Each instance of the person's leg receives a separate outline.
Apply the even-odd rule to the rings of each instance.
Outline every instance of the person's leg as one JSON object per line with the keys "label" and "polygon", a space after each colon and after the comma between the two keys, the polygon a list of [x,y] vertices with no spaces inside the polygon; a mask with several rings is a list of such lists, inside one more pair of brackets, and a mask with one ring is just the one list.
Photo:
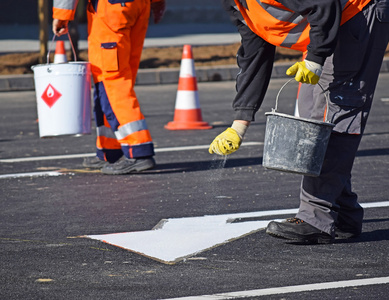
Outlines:
{"label": "person's leg", "polygon": [[[302,85],[299,96],[299,108],[309,101],[314,101],[311,112],[300,110],[305,117],[321,120],[326,112],[330,121],[335,124],[334,130],[331,136],[320,176],[316,177],[304,176],[302,180],[299,211],[295,218],[312,227],[310,233],[315,232],[319,236],[323,233],[333,236],[335,224],[342,230],[346,230],[350,233],[359,234],[362,227],[363,210],[357,201],[357,195],[351,190],[351,171],[356,154],[368,117],[383,56],[388,43],[389,33],[388,23],[382,22],[377,18],[377,4],[373,2],[360,13],[341,27],[338,45],[333,56],[326,60],[320,82],[323,88],[329,90],[329,106],[326,110],[326,99],[318,86],[313,87]],[[304,240],[306,229],[300,230],[296,223],[284,225],[290,237],[290,231],[294,231],[294,239]],[[268,226],[276,228],[278,224],[274,223]],[[280,238],[283,230],[278,228]]]}
{"label": "person's leg", "polygon": [[109,101],[108,101],[104,86],[99,81],[101,80],[102,70],[100,67],[101,61],[100,45],[101,43],[98,31],[98,17],[96,12],[99,1],[97,0],[92,0],[87,6],[88,32],[88,55],[91,65],[92,73],[95,85],[94,94],[94,114],[97,134],[96,145],[96,157],[92,158],[86,158],[83,163],[83,166],[91,168],[96,168],[100,169],[108,163],[113,163],[123,156],[120,143],[119,143],[104,114],[103,110],[103,106],[109,106]]}
{"label": "person's leg", "polygon": [[[329,234],[332,234],[334,227],[334,223],[341,208],[347,201],[349,208],[354,207],[357,209],[353,218],[358,227],[362,226],[362,217],[356,194],[351,192],[351,171],[356,153],[361,139],[361,135],[355,135],[341,134],[334,132],[331,135],[320,175],[317,177],[304,176],[301,184],[300,201],[300,206],[296,217]],[[353,211],[349,210],[349,217]]]}
{"label": "person's leg", "polygon": [[[380,68],[385,50],[388,43],[388,23],[383,23],[377,19],[377,4],[373,3],[362,12],[342,26],[339,35],[339,42],[333,57],[327,60],[320,83],[325,89],[329,89],[330,104],[327,118],[336,124],[327,151],[321,174],[316,178],[304,176],[302,184],[300,209],[297,217],[326,232],[330,232],[335,223],[340,228],[356,234],[360,233],[362,228],[363,210],[357,201],[357,195],[351,191],[351,171],[359,144],[365,127],[371,106]],[[320,88],[315,86],[314,95],[320,101],[316,101],[310,117],[320,119],[323,114],[326,99],[320,95]]]}
{"label": "person's leg", "polygon": [[[125,2],[123,7],[120,3],[114,4],[104,1],[99,1],[96,14],[89,14],[93,22],[89,29],[89,37],[90,59],[95,81],[99,91],[100,106],[104,114],[105,119],[114,132],[115,136],[121,147],[122,154],[128,159],[138,159],[148,158],[154,155],[153,143],[144,117],[141,111],[134,89],[135,80],[140,58],[139,41],[133,49],[134,34],[133,27],[137,30],[136,34],[142,43],[146,33],[151,4],[146,0],[132,2]],[[112,137],[105,134],[109,132],[105,123],[99,129],[98,144],[105,154],[112,145],[108,143]],[[115,174],[122,170],[110,170]],[[138,53],[136,57],[134,62],[134,52]],[[134,160],[128,161],[133,164]]]}
{"label": "person's leg", "polygon": [[338,198],[336,202],[339,208],[337,212],[338,212],[335,222],[335,234],[337,237],[344,238],[355,237],[361,234],[362,230],[362,223],[364,214],[364,210],[358,202],[356,193],[352,192],[351,187],[351,179],[346,184],[341,194]]}

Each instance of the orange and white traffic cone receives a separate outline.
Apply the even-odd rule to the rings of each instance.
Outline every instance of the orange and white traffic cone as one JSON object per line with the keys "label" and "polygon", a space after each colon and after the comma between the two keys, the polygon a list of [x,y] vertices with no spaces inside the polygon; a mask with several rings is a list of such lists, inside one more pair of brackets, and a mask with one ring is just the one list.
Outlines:
{"label": "orange and white traffic cone", "polygon": [[197,86],[197,81],[195,73],[194,62],[192,53],[192,49],[190,45],[184,45],[181,63],[177,94],[175,107],[174,120],[165,125],[165,128],[169,130],[185,130],[208,129],[213,128],[208,123],[203,121],[199,101]]}
{"label": "orange and white traffic cone", "polygon": [[66,63],[67,61],[66,53],[64,45],[64,41],[57,41],[56,44],[56,48],[54,58],[54,63]]}

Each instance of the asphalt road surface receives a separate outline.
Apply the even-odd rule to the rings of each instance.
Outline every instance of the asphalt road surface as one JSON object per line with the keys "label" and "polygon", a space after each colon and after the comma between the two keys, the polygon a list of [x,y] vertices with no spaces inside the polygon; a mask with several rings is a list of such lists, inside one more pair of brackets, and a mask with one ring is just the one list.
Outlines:
{"label": "asphalt road surface", "polygon": [[[208,154],[207,148],[212,139],[232,123],[231,103],[234,93],[234,82],[200,83],[198,89],[203,119],[214,127],[210,130],[170,131],[163,128],[173,118],[177,85],[139,86],[136,90],[156,147],[156,169],[139,174],[112,176],[81,168],[82,159],[94,154],[95,132],[89,135],[39,138],[35,92],[0,93],[1,114],[0,145],[0,299],[166,299],[186,297],[190,299],[377,299],[387,299],[389,292],[389,177],[389,73],[384,73],[380,78],[370,119],[356,159],[353,174],[353,188],[366,208],[363,234],[355,240],[339,240],[329,245],[298,245],[268,236],[263,229],[267,221],[292,216],[298,205],[300,175],[266,169],[261,166],[266,117],[264,113],[274,107],[276,94],[286,79],[273,80],[263,105],[250,129],[240,150],[225,159]],[[293,113],[297,85],[290,84],[281,94],[279,107],[282,112]],[[93,237],[117,233],[118,245],[105,243]],[[135,244],[122,246],[131,239]],[[134,246],[140,240],[140,250]],[[175,253],[183,247],[184,253]]]}

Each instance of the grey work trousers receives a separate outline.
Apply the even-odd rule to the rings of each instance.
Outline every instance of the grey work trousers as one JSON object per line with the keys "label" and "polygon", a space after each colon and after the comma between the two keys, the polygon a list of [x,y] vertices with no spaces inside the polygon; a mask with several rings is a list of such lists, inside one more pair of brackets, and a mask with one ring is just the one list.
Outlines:
{"label": "grey work trousers", "polygon": [[373,0],[364,10],[340,27],[338,43],[334,54],[326,60],[321,78],[319,82],[324,90],[328,89],[329,104],[326,110],[326,99],[320,87],[306,84],[302,84],[298,97],[298,109],[301,117],[323,120],[323,115],[327,113],[327,117],[335,126],[330,138],[321,173],[318,177],[303,176],[301,186],[299,211],[296,216],[324,232],[331,234],[335,226],[350,232],[360,233],[362,229],[363,209],[358,203],[357,195],[351,189],[351,172],[356,154],[367,120],[371,106],[382,61],[389,39],[389,0],[375,1]]}

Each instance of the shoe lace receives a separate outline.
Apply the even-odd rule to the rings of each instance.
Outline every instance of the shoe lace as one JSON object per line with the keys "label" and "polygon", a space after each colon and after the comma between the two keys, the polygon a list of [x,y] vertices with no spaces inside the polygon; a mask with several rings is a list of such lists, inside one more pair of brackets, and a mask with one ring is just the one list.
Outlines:
{"label": "shoe lace", "polygon": [[294,217],[295,218],[289,218],[285,220],[290,223],[301,224],[299,223],[304,223],[304,221],[298,218]]}

